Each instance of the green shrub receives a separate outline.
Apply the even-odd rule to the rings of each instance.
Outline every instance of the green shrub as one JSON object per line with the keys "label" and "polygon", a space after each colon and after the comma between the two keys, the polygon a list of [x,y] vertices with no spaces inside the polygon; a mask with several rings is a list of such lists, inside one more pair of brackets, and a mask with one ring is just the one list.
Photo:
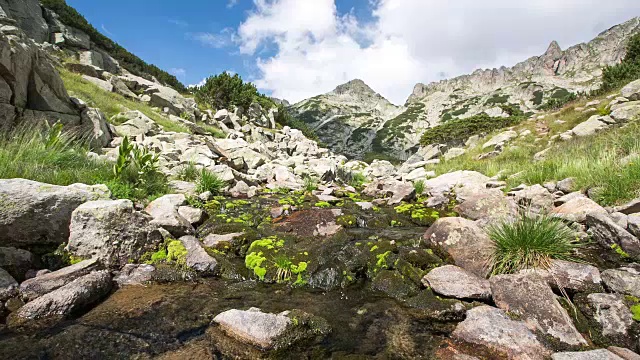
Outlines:
{"label": "green shrub", "polygon": [[193,91],[197,102],[206,104],[215,109],[231,109],[232,106],[244,108],[246,110],[255,101],[259,102],[264,111],[276,105],[270,99],[258,92],[254,84],[248,82],[244,82],[238,74],[230,75],[227,71],[221,74],[209,77],[203,86],[196,87]]}
{"label": "green shrub", "polygon": [[152,75],[161,82],[172,87],[180,92],[186,92],[186,87],[173,75],[171,75],[154,65],[148,64],[96,30],[85,18],[72,7],[66,4],[65,0],[39,0],[44,7],[54,11],[60,16],[60,20],[66,25],[79,29],[86,33],[90,37],[91,41],[106,51],[114,58],[119,61],[121,66],[132,73],[150,79]]}
{"label": "green shrub", "polygon": [[579,97],[573,93],[569,93],[561,97],[552,97],[547,100],[544,104],[538,107],[538,109],[546,111],[551,110],[555,110],[559,109],[563,107],[570,102],[574,101]]}
{"label": "green shrub", "polygon": [[283,105],[278,105],[278,110],[274,120],[278,124],[282,126],[288,126],[292,128],[300,130],[307,138],[318,142],[321,147],[323,145],[320,141],[316,133],[303,121],[292,116],[288,111]]}
{"label": "green shrub", "polygon": [[640,34],[637,34],[631,37],[627,45],[627,54],[621,63],[612,66],[608,66],[603,69],[602,82],[601,88],[595,93],[602,93],[613,90],[629,82],[640,78]]}
{"label": "green shrub", "polygon": [[542,268],[548,268],[552,259],[575,260],[573,253],[580,246],[573,231],[564,224],[560,219],[546,215],[533,215],[522,212],[516,221],[506,221],[489,227],[488,232],[490,238],[494,244],[493,254],[490,261],[492,275],[516,273],[523,269]]}
{"label": "green shrub", "polygon": [[423,134],[421,140],[421,144],[426,146],[432,144],[442,143],[463,142],[471,136],[514,125],[523,120],[524,116],[512,116],[505,118],[497,118],[491,117],[485,113],[482,113],[465,119],[455,119],[426,130]]}
{"label": "green shrub", "polygon": [[208,170],[203,168],[200,172],[196,185],[196,191],[200,193],[206,192],[208,191],[215,195],[220,194],[222,190],[227,184],[226,182],[221,179],[215,174]]}

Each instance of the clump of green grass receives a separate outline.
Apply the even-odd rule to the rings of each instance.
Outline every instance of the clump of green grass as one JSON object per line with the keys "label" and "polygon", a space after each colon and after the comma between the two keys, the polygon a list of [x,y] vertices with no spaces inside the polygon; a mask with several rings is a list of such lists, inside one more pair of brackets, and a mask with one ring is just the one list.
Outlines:
{"label": "clump of green grass", "polygon": [[304,178],[304,184],[303,189],[304,187],[305,192],[311,192],[318,189],[318,186],[317,179],[313,178],[308,176]]}
{"label": "clump of green grass", "polygon": [[560,219],[547,215],[531,215],[521,211],[520,217],[512,222],[507,221],[490,226],[487,233],[494,244],[493,254],[490,260],[491,271],[492,275],[516,273],[523,269],[548,268],[552,259],[575,260],[574,251],[581,246],[572,230],[565,225]]}
{"label": "clump of green grass", "polygon": [[88,142],[78,138],[67,132],[63,132],[59,124],[50,128],[42,126],[21,127],[0,135],[0,178],[22,178],[50,184],[66,186],[75,183],[82,183],[90,185],[99,184],[106,184],[115,198],[126,198],[134,200],[139,200],[157,197],[167,192],[167,181],[164,175],[148,167],[144,170],[139,167],[149,166],[142,159],[148,155],[140,152],[138,157],[121,166],[117,174],[112,163],[88,158],[87,153],[89,149]]}
{"label": "clump of green grass", "polygon": [[197,180],[199,175],[199,174],[198,170],[196,166],[193,162],[189,162],[189,163],[181,167],[177,175],[177,176],[179,180],[192,182]]}
{"label": "clump of green grass", "polygon": [[12,131],[0,134],[0,178],[22,178],[57,185],[68,185],[74,183],[97,184],[113,178],[110,164],[90,159],[86,155],[89,148],[88,143],[80,140],[76,140],[69,134],[58,130],[57,125],[50,129],[43,126],[38,126],[31,128],[24,126]]}
{"label": "clump of green grass", "polygon": [[227,183],[215,174],[208,170],[203,168],[200,172],[196,185],[196,191],[200,193],[206,192],[208,191],[215,195],[220,194],[222,190],[227,184]]}
{"label": "clump of green grass", "polygon": [[423,194],[424,193],[425,185],[424,180],[419,180],[414,183],[414,188],[416,192],[417,195]]}
{"label": "clump of green grass", "polygon": [[57,68],[66,88],[69,92],[87,102],[90,106],[98,108],[110,119],[127,109],[130,110],[138,110],[150,118],[167,131],[189,133],[188,129],[182,125],[172,121],[153,111],[151,107],[143,102],[139,102],[128,99],[123,96],[113,92],[108,92],[93,84],[83,79],[81,75],[69,71],[63,68]]}

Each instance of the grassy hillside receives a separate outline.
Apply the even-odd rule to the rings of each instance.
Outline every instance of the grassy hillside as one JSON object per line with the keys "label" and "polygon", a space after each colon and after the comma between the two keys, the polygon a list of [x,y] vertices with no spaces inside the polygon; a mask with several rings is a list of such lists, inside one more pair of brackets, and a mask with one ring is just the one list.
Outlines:
{"label": "grassy hillside", "polygon": [[72,7],[66,4],[65,0],[40,0],[41,4],[45,7],[57,13],[64,24],[81,30],[87,34],[93,42],[106,51],[114,58],[119,61],[121,66],[132,73],[149,79],[149,75],[153,76],[161,82],[183,93],[187,90],[185,86],[172,75],[152,64],[148,64],[141,59],[99,32],[79,13]]}

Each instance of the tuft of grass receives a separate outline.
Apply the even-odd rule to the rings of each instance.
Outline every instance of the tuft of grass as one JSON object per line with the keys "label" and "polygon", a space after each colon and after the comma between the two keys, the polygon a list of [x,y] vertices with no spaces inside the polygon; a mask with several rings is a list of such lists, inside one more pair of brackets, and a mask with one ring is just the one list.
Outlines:
{"label": "tuft of grass", "polygon": [[416,192],[417,195],[420,195],[424,193],[425,185],[424,180],[419,180],[414,183],[414,188]]}
{"label": "tuft of grass", "polygon": [[208,191],[215,195],[220,194],[222,190],[227,184],[226,182],[221,179],[215,174],[210,171],[203,168],[200,172],[197,182],[196,191],[202,193]]}
{"label": "tuft of grass", "polygon": [[56,185],[66,186],[75,183],[81,183],[90,185],[101,184],[107,185],[115,198],[126,198],[134,200],[139,200],[157,197],[167,192],[167,181],[164,175],[156,171],[147,171],[141,172],[134,162],[123,168],[118,174],[114,173],[112,163],[88,158],[87,153],[89,149],[88,142],[76,138],[55,126],[51,128],[34,126],[30,128],[22,127],[0,135],[0,178],[21,178]]}
{"label": "tuft of grass", "polygon": [[199,173],[197,168],[193,162],[189,162],[189,163],[180,168],[179,172],[178,172],[177,176],[179,180],[192,182],[197,180],[199,176]]}
{"label": "tuft of grass", "polygon": [[521,211],[520,217],[512,222],[507,221],[490,226],[487,233],[494,244],[494,248],[490,263],[492,275],[516,273],[523,269],[542,268],[548,268],[552,259],[575,260],[573,254],[576,249],[582,246],[578,241],[573,231],[564,224],[560,219],[547,215],[531,215]]}
{"label": "tuft of grass", "polygon": [[311,192],[318,189],[318,186],[317,179],[310,177],[305,177],[304,180],[304,188],[305,192]]}
{"label": "tuft of grass", "polygon": [[189,133],[188,129],[182,125],[166,118],[156,112],[148,105],[142,102],[133,101],[113,92],[108,92],[94,84],[83,79],[81,75],[69,71],[63,68],[57,68],[66,88],[69,93],[87,102],[89,106],[99,108],[109,119],[126,110],[136,110],[140,111],[161,126],[167,131]]}

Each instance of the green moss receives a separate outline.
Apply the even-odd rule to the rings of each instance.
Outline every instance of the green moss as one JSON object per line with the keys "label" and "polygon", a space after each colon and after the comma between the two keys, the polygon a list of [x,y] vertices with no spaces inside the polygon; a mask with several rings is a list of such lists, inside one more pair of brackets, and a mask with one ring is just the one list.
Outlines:
{"label": "green moss", "polygon": [[611,249],[615,251],[621,258],[625,259],[630,257],[630,255],[623,250],[618,244],[612,244],[611,247]]}
{"label": "green moss", "polygon": [[158,251],[154,253],[151,256],[151,260],[148,262],[151,264],[157,264],[157,263],[165,261],[167,258],[167,251],[164,247]]}
{"label": "green moss", "polygon": [[168,243],[167,248],[167,255],[166,259],[179,265],[186,265],[186,259],[187,251],[181,241],[177,240],[173,240]]}
{"label": "green moss", "polygon": [[631,305],[630,309],[633,315],[633,319],[636,321],[640,322],[640,304],[636,304],[632,306]]}
{"label": "green moss", "polygon": [[258,248],[265,248],[269,250],[280,248],[284,245],[284,240],[278,238],[274,236],[270,237],[269,237],[254,241],[250,246],[248,252],[252,252],[256,250]]}
{"label": "green moss", "polygon": [[376,263],[376,267],[379,268],[385,268],[385,269],[389,268],[388,264],[387,263],[387,259],[392,253],[391,251],[387,251],[384,253],[376,255],[376,259],[377,259]]}
{"label": "green moss", "polygon": [[78,263],[84,260],[84,258],[75,256],[73,255],[69,255],[69,261],[71,265],[73,265]]}
{"label": "green moss", "polygon": [[331,204],[325,201],[319,201],[321,202],[317,202],[313,205],[316,207],[323,208],[330,208],[331,206]]}
{"label": "green moss", "polygon": [[245,265],[248,269],[252,270],[257,277],[262,281],[264,281],[267,270],[266,267],[261,267],[262,263],[267,260],[266,257],[264,257],[262,252],[250,252],[245,258]]}
{"label": "green moss", "polygon": [[353,215],[342,215],[337,218],[336,221],[337,224],[347,228],[356,227],[357,225],[356,217]]}

